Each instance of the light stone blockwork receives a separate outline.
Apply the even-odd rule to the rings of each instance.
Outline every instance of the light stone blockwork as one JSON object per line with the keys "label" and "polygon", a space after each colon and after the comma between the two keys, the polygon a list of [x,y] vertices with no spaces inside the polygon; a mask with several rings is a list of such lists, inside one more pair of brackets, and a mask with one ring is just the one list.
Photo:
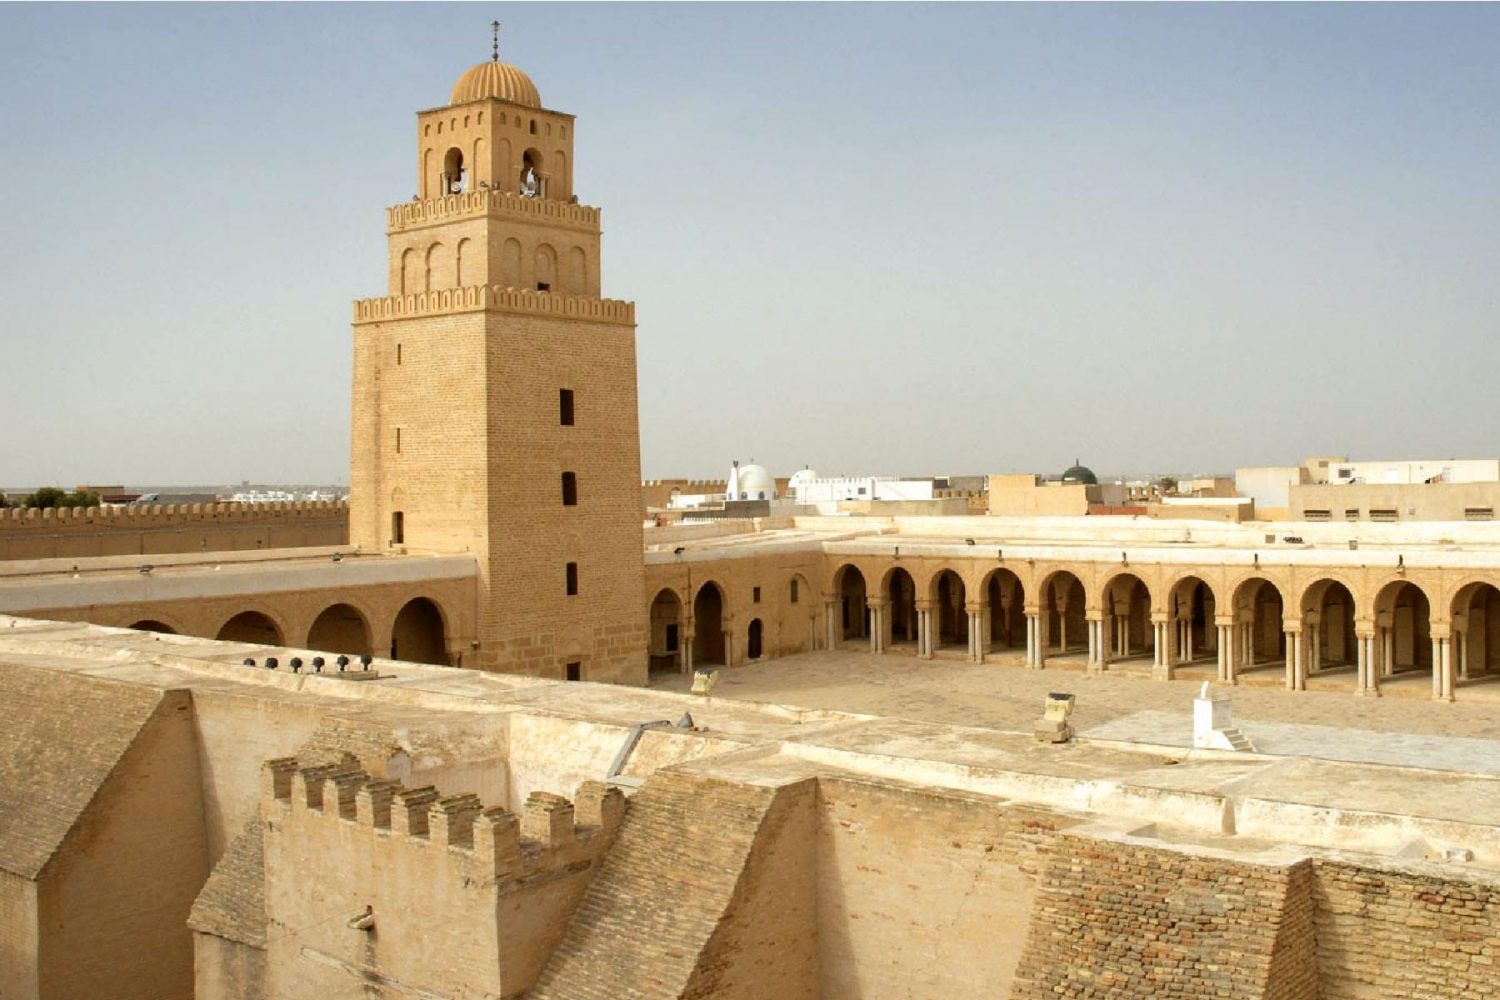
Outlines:
{"label": "light stone blockwork", "polygon": [[[1282,1000],[1406,995],[1448,1000],[1500,997],[1490,961],[1500,941],[1500,778],[1448,775],[1466,820],[1458,824],[1423,770],[1305,759],[1176,751],[1077,741],[1054,748],[1028,735],[382,662],[383,680],[361,682],[240,665],[237,645],[24,619],[0,619],[0,676],[22,685],[11,699],[13,742],[0,741],[7,825],[0,828],[0,903],[7,914],[0,980],[17,997],[196,997],[200,1000],[387,995],[588,1000],[681,997],[1071,996],[1145,1000],[1170,993]],[[661,727],[613,783],[607,767],[637,719],[675,719],[690,711],[693,728]]]}

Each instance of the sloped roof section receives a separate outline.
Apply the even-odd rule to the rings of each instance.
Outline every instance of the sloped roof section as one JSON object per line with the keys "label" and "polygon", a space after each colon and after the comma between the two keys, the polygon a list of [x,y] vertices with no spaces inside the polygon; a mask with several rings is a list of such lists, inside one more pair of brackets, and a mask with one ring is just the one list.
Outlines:
{"label": "sloped roof section", "polygon": [[0,869],[31,880],[37,878],[92,802],[111,773],[153,715],[165,694],[159,689],[0,661],[0,806]]}
{"label": "sloped roof section", "polygon": [[263,826],[259,818],[250,821],[225,851],[194,903],[187,924],[193,930],[259,948],[266,946],[266,910],[265,906]]}

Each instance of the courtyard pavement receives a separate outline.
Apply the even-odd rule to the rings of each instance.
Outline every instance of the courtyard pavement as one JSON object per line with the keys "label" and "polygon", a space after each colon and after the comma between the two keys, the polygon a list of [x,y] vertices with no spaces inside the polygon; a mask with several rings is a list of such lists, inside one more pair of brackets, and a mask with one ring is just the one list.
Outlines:
{"label": "courtyard pavement", "polygon": [[[849,651],[822,651],[763,661],[720,672],[715,697],[1026,732],[1040,718],[1046,694],[1056,691],[1077,695],[1073,726],[1082,736],[1169,746],[1190,746],[1192,703],[1202,684],[1201,670],[1188,671],[1195,676],[1166,683],[1148,679],[1149,662],[1102,674],[1089,674],[1070,660],[1054,661],[1043,671],[1024,669],[1018,654],[1002,653],[983,664],[971,664],[953,654],[925,662],[901,650],[881,655]],[[1273,671],[1231,689],[1235,723],[1250,736],[1259,752],[1415,766],[1476,773],[1500,774],[1500,708],[1495,684],[1460,690],[1455,703],[1438,703],[1415,695],[1431,689],[1421,678],[1404,678],[1386,698],[1357,698],[1347,689],[1290,692],[1277,685]],[[653,674],[652,688],[687,692],[689,677]]]}

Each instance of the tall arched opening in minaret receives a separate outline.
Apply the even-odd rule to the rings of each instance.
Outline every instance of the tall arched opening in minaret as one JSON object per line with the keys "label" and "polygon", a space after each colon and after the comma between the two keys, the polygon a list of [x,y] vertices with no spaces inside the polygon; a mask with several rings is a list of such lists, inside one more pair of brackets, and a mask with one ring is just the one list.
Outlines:
{"label": "tall arched opening in minaret", "polygon": [[306,643],[307,648],[323,652],[348,654],[356,656],[372,654],[368,625],[363,615],[349,604],[337,603],[326,608],[319,614],[310,627]]}
{"label": "tall arched opening in minaret", "polygon": [[279,626],[268,615],[255,611],[244,611],[232,617],[222,625],[216,634],[217,640],[271,645],[282,645],[284,636]]}
{"label": "tall arched opening in minaret", "polygon": [[539,151],[533,148],[528,148],[523,154],[520,172],[518,180],[518,192],[526,197],[545,197],[545,192],[541,177],[542,163],[542,157]]}
{"label": "tall arched opening in minaret", "polygon": [[412,662],[447,665],[446,631],[442,614],[436,603],[426,597],[418,597],[407,602],[398,613],[393,623],[390,654],[391,658]]}
{"label": "tall arched opening in minaret", "polygon": [[443,173],[443,194],[450,194],[461,193],[465,190],[466,176],[463,152],[457,147],[451,147],[445,155]]}
{"label": "tall arched opening in minaret", "polygon": [[726,647],[724,635],[724,597],[719,585],[710,580],[700,586],[694,599],[693,610],[693,659],[695,665],[724,665],[726,661]]}

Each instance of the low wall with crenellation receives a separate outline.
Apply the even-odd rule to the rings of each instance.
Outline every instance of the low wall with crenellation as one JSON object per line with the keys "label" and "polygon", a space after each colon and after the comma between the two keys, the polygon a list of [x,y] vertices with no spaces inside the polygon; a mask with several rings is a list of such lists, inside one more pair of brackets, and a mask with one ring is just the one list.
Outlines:
{"label": "low wall with crenellation", "polygon": [[590,781],[580,786],[575,802],[547,792],[533,792],[519,812],[484,805],[473,794],[442,795],[433,786],[410,788],[369,775],[352,762],[304,767],[289,757],[266,762],[262,782],[269,994],[283,1000],[348,995],[351,976],[439,995],[516,997],[528,989],[562,933],[624,816],[625,800],[619,789]]}
{"label": "low wall with crenellation", "polygon": [[348,507],[346,502],[306,501],[262,504],[185,504],[33,509],[16,508],[0,510],[0,561],[254,550],[344,545],[348,543]]}

